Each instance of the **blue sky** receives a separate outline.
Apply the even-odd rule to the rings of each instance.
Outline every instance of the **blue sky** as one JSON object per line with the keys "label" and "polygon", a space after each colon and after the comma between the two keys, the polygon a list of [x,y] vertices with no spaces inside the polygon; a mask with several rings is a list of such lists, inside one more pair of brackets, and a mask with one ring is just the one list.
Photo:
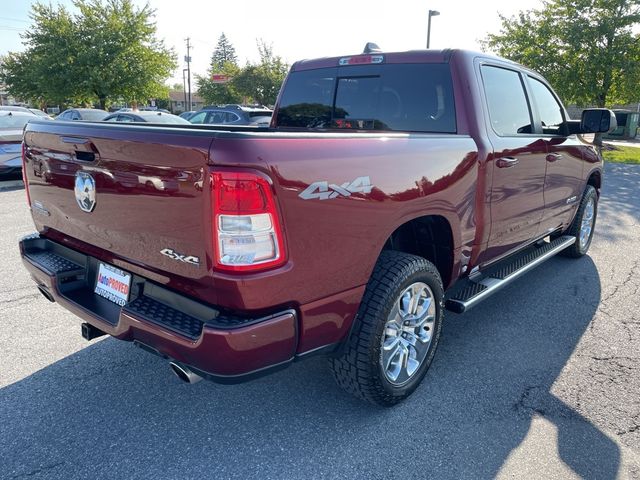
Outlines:
{"label": "blue sky", "polygon": [[[285,0],[256,1],[244,0],[149,0],[151,7],[155,9],[159,37],[176,50],[180,61],[172,82],[182,82],[183,57],[186,53],[184,39],[190,35],[194,47],[192,68],[195,73],[205,74],[211,54],[219,36],[223,31],[234,45],[242,63],[257,60],[256,39],[261,38],[273,44],[274,51],[290,63],[299,59],[359,53],[367,41],[374,41],[387,51],[395,51],[425,48],[427,10],[440,10],[441,15],[432,19],[431,48],[464,48],[479,49],[478,40],[484,37],[488,31],[495,31],[500,27],[498,12],[511,16],[520,10],[538,7],[541,0],[430,0],[376,0],[349,2],[342,0],[324,0],[320,2]],[[33,0],[3,0],[0,12],[0,54],[22,49],[19,33],[29,27],[28,13]],[[52,4],[72,5],[71,0],[50,0]],[[135,0],[141,6],[144,0]]]}

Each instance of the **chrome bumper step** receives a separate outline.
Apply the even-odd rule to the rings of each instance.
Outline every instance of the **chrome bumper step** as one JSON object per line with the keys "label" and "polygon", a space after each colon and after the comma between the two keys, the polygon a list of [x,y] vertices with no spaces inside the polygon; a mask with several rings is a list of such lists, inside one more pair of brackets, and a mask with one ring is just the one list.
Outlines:
{"label": "chrome bumper step", "polygon": [[489,273],[473,280],[469,280],[460,288],[456,288],[451,296],[445,301],[445,307],[449,310],[459,313],[465,312],[524,274],[571,245],[575,243],[575,237],[569,236],[563,236],[532,249],[514,259],[508,260],[496,267],[489,269]]}

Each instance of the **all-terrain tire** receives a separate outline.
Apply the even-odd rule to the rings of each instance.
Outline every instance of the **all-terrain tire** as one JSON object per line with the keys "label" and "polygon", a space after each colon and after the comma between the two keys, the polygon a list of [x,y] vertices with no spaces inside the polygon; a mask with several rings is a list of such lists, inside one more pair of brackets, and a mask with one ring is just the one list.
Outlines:
{"label": "all-terrain tire", "polygon": [[[392,406],[409,396],[418,387],[425,375],[432,361],[439,339],[444,312],[442,280],[438,271],[432,263],[421,257],[400,252],[384,251],[379,257],[367,286],[350,336],[346,341],[340,354],[329,359],[335,379],[340,386],[357,397],[377,405]],[[417,282],[425,283],[432,292],[435,305],[435,320],[432,327],[431,340],[424,360],[418,368],[403,385],[394,385],[386,377],[382,366],[382,343],[386,323],[403,290]]]}
{"label": "all-terrain tire", "polygon": [[[573,258],[580,258],[586,254],[591,244],[595,228],[598,206],[598,195],[596,190],[592,185],[587,185],[582,197],[581,201],[573,221],[569,228],[564,235],[574,236],[576,239],[575,243],[561,252],[562,255]],[[583,222],[588,215],[590,202],[592,202],[592,219],[591,230],[585,242],[581,242],[581,235]]]}

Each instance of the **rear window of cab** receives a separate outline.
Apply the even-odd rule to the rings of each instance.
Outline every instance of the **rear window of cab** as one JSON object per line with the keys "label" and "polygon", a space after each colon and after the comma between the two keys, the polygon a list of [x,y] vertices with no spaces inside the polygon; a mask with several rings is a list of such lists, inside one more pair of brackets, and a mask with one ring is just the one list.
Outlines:
{"label": "rear window of cab", "polygon": [[291,129],[314,129],[451,133],[456,133],[455,107],[450,69],[448,64],[427,63],[423,64],[392,64],[347,66],[291,72],[283,90],[276,121],[277,127]]}

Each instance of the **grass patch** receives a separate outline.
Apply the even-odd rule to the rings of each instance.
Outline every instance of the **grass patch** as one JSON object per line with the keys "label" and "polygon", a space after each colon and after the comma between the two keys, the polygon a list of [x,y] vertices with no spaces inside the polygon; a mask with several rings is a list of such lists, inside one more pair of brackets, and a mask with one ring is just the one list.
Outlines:
{"label": "grass patch", "polygon": [[614,146],[609,144],[609,148],[614,148],[611,150],[605,150],[603,149],[602,154],[605,160],[611,162],[633,164],[640,164],[640,147]]}

